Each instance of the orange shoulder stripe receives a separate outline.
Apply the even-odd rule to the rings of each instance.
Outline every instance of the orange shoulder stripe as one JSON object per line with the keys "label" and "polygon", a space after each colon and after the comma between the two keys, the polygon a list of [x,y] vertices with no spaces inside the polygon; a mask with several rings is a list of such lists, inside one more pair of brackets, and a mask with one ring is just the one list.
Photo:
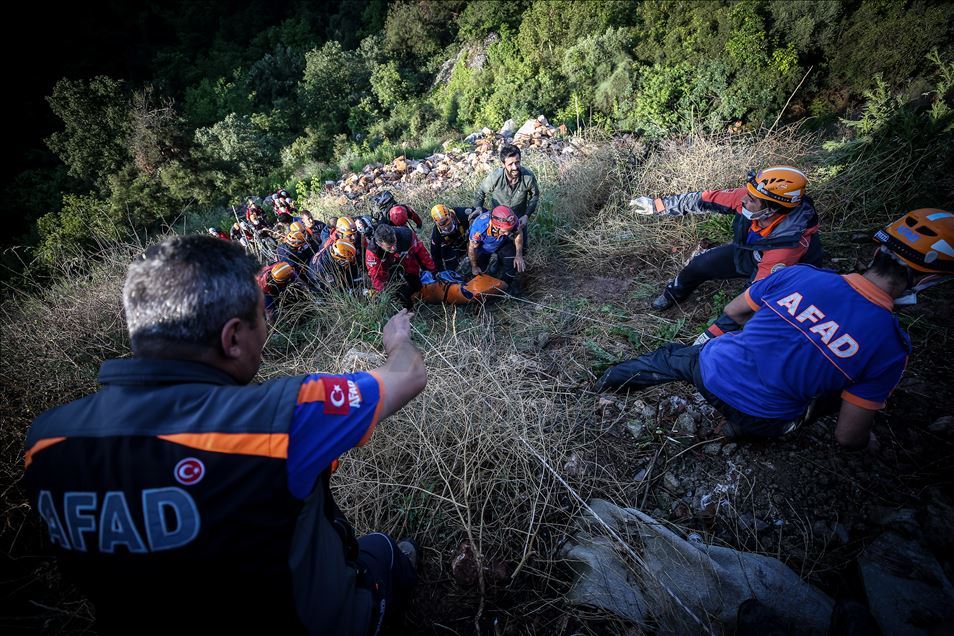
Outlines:
{"label": "orange shoulder stripe", "polygon": [[365,433],[357,445],[359,447],[365,445],[370,439],[374,431],[379,420],[380,414],[385,397],[385,387],[380,377],[376,371],[369,371],[368,374],[374,377],[378,384],[379,392],[378,401],[370,424]]}
{"label": "orange shoulder stripe", "polygon": [[24,471],[31,465],[34,456],[41,451],[67,439],[66,437],[54,437],[52,438],[43,439],[37,442],[29,449],[27,451],[24,458]]}
{"label": "orange shoulder stripe", "polygon": [[299,391],[296,403],[301,404],[313,402],[323,402],[325,399],[325,391],[324,384],[319,377],[302,384]]}
{"label": "orange shoulder stripe", "polygon": [[181,434],[160,435],[156,438],[176,444],[207,451],[231,454],[249,455],[285,459],[288,455],[288,434],[250,433],[183,433]]}

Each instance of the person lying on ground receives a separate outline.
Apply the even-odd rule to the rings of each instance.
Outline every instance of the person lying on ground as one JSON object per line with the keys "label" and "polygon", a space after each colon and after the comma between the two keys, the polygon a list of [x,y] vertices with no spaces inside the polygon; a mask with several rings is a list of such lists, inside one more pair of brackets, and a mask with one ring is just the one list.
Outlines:
{"label": "person lying on ground", "polygon": [[751,174],[745,186],[724,190],[711,190],[674,195],[661,198],[639,197],[631,203],[640,214],[675,215],[717,213],[735,215],[732,226],[733,242],[706,250],[692,259],[666,287],[652,305],[654,309],[663,310],[688,298],[693,291],[705,281],[745,278],[751,282],[760,280],[784,267],[800,263],[818,265],[822,258],[822,248],[818,230],[818,217],[811,198],[806,195],[807,177],[799,170],[790,166],[773,166]]}
{"label": "person lying on ground", "polygon": [[470,238],[468,246],[468,256],[470,261],[472,274],[476,276],[486,271],[492,254],[496,254],[501,272],[500,278],[507,286],[507,293],[513,296],[519,296],[521,292],[515,276],[525,271],[525,265],[523,257],[523,235],[520,230],[518,221],[511,209],[500,204],[491,212],[482,214],[475,219],[470,228]]}
{"label": "person lying on ground", "polygon": [[470,219],[473,209],[460,207],[450,208],[443,204],[437,204],[431,209],[430,213],[434,223],[430,239],[430,253],[438,271],[457,271],[462,257],[468,253]]}
{"label": "person lying on ground", "polygon": [[840,445],[856,448],[873,441],[872,421],[900,380],[911,345],[893,312],[893,301],[928,275],[954,275],[954,214],[938,210],[922,209],[911,212],[874,235],[879,245],[865,274],[842,275],[808,265],[790,266],[757,282],[728,304],[724,312],[744,328],[692,347],[672,342],[658,350],[610,368],[596,383],[596,391],[643,388],[678,380],[688,381],[727,418],[721,431],[729,436],[777,437],[794,429],[814,404],[841,397],[835,437]]}
{"label": "person lying on ground", "polygon": [[435,265],[423,244],[411,229],[382,224],[376,227],[373,238],[368,245],[365,256],[366,267],[373,289],[378,292],[383,291],[390,281],[400,280],[397,290],[397,297],[405,307],[410,307],[413,294],[422,288],[420,276],[424,270],[436,274]]}
{"label": "person lying on ground", "polygon": [[415,581],[416,545],[376,532],[358,538],[334,501],[330,483],[333,461],[348,449],[368,443],[376,426],[419,394],[427,382],[423,358],[409,338],[410,314],[403,311],[389,320],[381,332],[387,362],[371,372],[280,376],[255,384],[268,334],[262,293],[255,281],[259,265],[236,244],[198,235],[172,238],[150,248],[129,266],[122,297],[134,357],[104,361],[99,373],[100,391],[39,415],[27,435],[23,485],[56,554],[62,575],[95,605],[95,631],[102,634],[179,633],[372,634],[399,621]]}

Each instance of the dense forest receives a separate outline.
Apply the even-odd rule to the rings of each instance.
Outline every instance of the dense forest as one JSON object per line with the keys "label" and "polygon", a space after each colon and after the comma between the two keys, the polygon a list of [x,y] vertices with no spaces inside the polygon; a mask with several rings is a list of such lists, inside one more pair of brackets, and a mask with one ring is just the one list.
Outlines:
{"label": "dense forest", "polygon": [[[923,152],[951,129],[950,95],[954,80],[954,4],[911,0],[592,1],[334,0],[329,6],[295,1],[177,2],[73,9],[52,19],[50,34],[51,60],[32,74],[44,96],[26,94],[19,108],[30,111],[14,136],[24,150],[16,175],[5,186],[7,200],[17,202],[7,235],[36,247],[21,258],[41,267],[61,262],[70,253],[176,216],[185,208],[215,206],[282,185],[303,196],[339,170],[399,155],[425,156],[449,138],[542,113],[574,130],[584,127],[635,132],[650,140],[696,131],[755,130],[807,117],[810,126],[837,131],[846,117],[854,119],[850,151],[901,144],[910,153]],[[949,150],[921,164],[922,178],[939,195],[950,192],[950,155]]]}

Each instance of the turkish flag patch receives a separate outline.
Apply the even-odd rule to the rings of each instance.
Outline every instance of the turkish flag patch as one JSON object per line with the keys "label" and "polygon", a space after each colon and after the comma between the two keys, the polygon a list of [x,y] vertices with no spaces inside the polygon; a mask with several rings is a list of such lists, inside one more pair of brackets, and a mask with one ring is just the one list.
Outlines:
{"label": "turkish flag patch", "polygon": [[324,409],[323,413],[333,415],[347,415],[350,411],[350,405],[348,399],[348,390],[347,381],[345,378],[329,376],[322,376],[321,379],[325,390]]}

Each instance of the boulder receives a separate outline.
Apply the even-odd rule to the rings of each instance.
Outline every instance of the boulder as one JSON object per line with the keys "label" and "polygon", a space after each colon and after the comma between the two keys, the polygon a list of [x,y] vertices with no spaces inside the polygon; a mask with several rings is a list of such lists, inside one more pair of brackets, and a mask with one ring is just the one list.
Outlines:
{"label": "boulder", "polygon": [[403,173],[407,171],[408,167],[407,161],[405,156],[400,156],[394,160],[393,165],[393,170],[399,173]]}
{"label": "boulder", "polygon": [[954,621],[954,589],[936,558],[914,539],[906,538],[895,532],[890,531],[882,535],[867,547],[857,561],[871,612],[883,634],[904,635],[933,633],[932,628]]}
{"label": "boulder", "polygon": [[500,136],[505,138],[509,138],[513,137],[517,129],[516,122],[512,119],[508,119],[503,125],[501,129],[497,132]]}
{"label": "boulder", "polygon": [[[801,580],[797,574],[777,559],[703,543],[700,537],[691,542],[682,538],[662,523],[638,510],[621,508],[602,500],[591,500],[578,521],[580,530],[561,547],[560,554],[568,559],[577,575],[566,597],[571,603],[602,608],[657,634],[731,633],[735,631],[737,609],[746,599],[754,598],[771,607],[795,634],[825,634],[834,603],[828,596]],[[606,526],[627,540],[625,545],[608,533]],[[640,546],[638,554],[631,546]]]}

